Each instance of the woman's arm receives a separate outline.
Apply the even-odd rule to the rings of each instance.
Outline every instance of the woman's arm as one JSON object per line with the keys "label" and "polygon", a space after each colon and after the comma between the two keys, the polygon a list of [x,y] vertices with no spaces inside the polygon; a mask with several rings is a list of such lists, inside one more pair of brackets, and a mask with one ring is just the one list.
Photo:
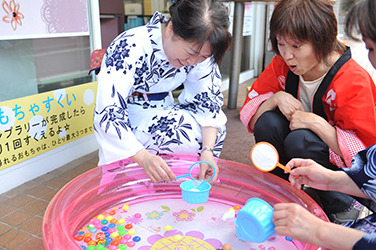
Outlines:
{"label": "woman's arm", "polygon": [[[247,128],[250,133],[253,133],[254,125],[258,119],[265,111],[275,109],[279,105],[272,100],[279,96],[273,96],[279,92],[288,94],[284,91],[285,82],[289,69],[288,65],[286,64],[284,60],[281,56],[278,55],[273,58],[271,62],[254,82],[248,94],[242,107],[239,112],[241,121]],[[261,105],[265,105],[262,108]]]}
{"label": "woman's arm", "polygon": [[286,165],[287,168],[292,169],[290,173],[289,180],[292,186],[300,189],[303,184],[317,189],[331,191],[337,191],[364,198],[369,198],[364,193],[350,177],[343,171],[335,171],[328,169],[309,159],[300,159],[296,158],[289,161]]}
{"label": "woman's arm", "polygon": [[[218,65],[212,62],[212,58],[209,58],[204,61],[195,65],[188,74],[184,84],[184,91],[179,95],[179,100],[182,105],[186,105],[190,107],[188,110],[200,126],[202,134],[202,148],[206,147],[214,150],[216,143],[218,131],[224,130],[227,119],[221,108],[223,104],[223,95],[221,91],[221,83],[222,83]],[[211,181],[212,183],[217,179],[218,171],[218,167],[214,158],[213,151],[209,150],[202,150],[200,160],[209,162],[213,165],[217,173]],[[210,178],[213,172],[211,166],[207,164],[200,164],[201,169],[199,179],[204,180]]]}
{"label": "woman's arm", "polygon": [[307,112],[298,110],[292,114],[290,122],[290,130],[303,129],[309,129],[323,140],[328,146],[330,148],[337,154],[342,158],[342,154],[338,142],[337,134],[336,129],[320,116],[317,115],[311,112]]}
{"label": "woman's arm", "polygon": [[176,178],[172,171],[164,160],[159,156],[153,154],[144,149],[139,150],[134,156],[129,157],[129,158],[137,163],[144,168],[146,175],[150,178],[152,182],[159,182],[164,180],[168,182],[173,182],[171,181],[176,180]]}
{"label": "woman's arm", "polygon": [[275,227],[275,231],[278,235],[287,236],[297,240],[318,246],[330,249],[339,249],[343,250],[348,249],[352,249],[356,242],[360,240],[364,236],[364,232],[329,222],[324,221],[312,214],[306,209],[295,203],[279,203],[274,206],[273,221]]}
{"label": "woman's arm", "polygon": [[[202,131],[202,148],[209,147],[207,148],[214,149],[218,131],[218,129],[214,127],[201,127]],[[202,161],[206,161],[212,164],[216,170],[216,174],[211,181],[211,182],[215,182],[218,176],[219,170],[219,169],[214,159],[213,152],[209,150],[202,150],[200,160]],[[201,164],[201,169],[199,178],[200,180],[204,180],[209,178],[214,174],[213,170],[211,166],[207,164]]]}
{"label": "woman's arm", "polygon": [[259,117],[265,112],[269,110],[273,110],[277,108],[278,108],[285,117],[289,120],[290,120],[294,112],[298,110],[302,111],[305,109],[304,108],[301,102],[295,98],[290,94],[284,91],[279,91],[273,95],[268,99],[263,102],[259,107],[254,115],[251,119],[249,123],[249,127],[252,131],[254,128],[254,126]]}

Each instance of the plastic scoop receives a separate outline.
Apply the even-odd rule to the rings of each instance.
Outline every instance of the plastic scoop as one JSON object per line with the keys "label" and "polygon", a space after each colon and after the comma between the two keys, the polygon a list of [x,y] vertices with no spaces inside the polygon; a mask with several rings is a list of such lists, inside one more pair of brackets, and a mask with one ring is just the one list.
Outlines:
{"label": "plastic scoop", "polygon": [[277,151],[273,145],[267,142],[260,142],[255,144],[251,150],[250,157],[253,164],[256,168],[260,170],[265,172],[269,172],[275,169],[277,166],[288,172],[291,172],[291,170],[282,164],[279,163],[279,155]]}
{"label": "plastic scoop", "polygon": [[198,161],[191,165],[191,167],[189,169],[188,174],[177,176],[176,175],[176,179],[178,179],[188,177],[192,179],[192,183],[194,188],[197,188],[201,183],[202,185],[203,181],[198,180],[193,177],[191,173],[194,166],[195,165],[199,163],[204,163],[208,164],[213,167],[214,173],[212,177],[205,181],[209,181],[215,176],[216,172],[215,168],[214,167],[211,163],[204,161]]}
{"label": "plastic scoop", "polygon": [[[180,185],[182,192],[182,196],[183,200],[187,202],[192,204],[196,204],[203,203],[207,201],[209,197],[209,192],[211,188],[211,185],[207,182],[214,178],[215,174],[216,176],[216,171],[214,167],[211,163],[204,161],[199,161],[194,163],[193,163],[190,168],[188,174],[184,175],[181,175],[176,177],[177,179],[185,177],[189,177],[193,180],[189,181],[186,181],[180,184]],[[204,163],[208,164],[212,167],[214,171],[212,177],[207,180],[203,181],[199,181],[193,178],[191,174],[192,169],[195,165],[200,163]]]}
{"label": "plastic scoop", "polygon": [[[191,174],[191,167],[189,170],[189,173],[184,175],[181,175],[176,177],[177,179],[186,177],[190,177],[192,180],[192,182],[193,188],[197,189],[196,188],[201,184],[202,184],[203,181],[198,180],[194,179],[192,175]],[[196,190],[191,190],[194,191]]]}

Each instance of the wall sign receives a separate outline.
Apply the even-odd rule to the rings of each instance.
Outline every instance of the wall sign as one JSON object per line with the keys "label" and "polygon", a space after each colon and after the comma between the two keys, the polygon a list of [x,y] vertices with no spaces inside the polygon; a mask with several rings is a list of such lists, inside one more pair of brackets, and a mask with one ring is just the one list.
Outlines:
{"label": "wall sign", "polygon": [[11,166],[78,139],[93,133],[93,118],[95,102],[95,95],[97,87],[97,83],[93,82],[64,89],[57,90],[27,97],[0,102],[0,170]]}

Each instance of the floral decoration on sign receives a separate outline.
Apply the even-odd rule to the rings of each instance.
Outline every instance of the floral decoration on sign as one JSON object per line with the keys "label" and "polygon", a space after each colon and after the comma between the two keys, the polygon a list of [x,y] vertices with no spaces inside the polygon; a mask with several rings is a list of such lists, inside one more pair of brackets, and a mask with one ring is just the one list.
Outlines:
{"label": "floral decoration on sign", "polygon": [[22,26],[22,22],[21,19],[24,19],[24,15],[19,11],[20,7],[20,4],[16,4],[14,0],[10,0],[9,4],[4,0],[2,4],[2,6],[7,15],[3,16],[2,20],[7,23],[10,23],[14,31],[17,29],[17,25],[18,25]]}

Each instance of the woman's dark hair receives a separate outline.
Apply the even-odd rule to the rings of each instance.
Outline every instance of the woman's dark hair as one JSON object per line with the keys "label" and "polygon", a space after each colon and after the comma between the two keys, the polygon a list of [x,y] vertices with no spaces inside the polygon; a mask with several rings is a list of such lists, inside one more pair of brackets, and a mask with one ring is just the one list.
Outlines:
{"label": "woman's dark hair", "polygon": [[364,0],[359,2],[351,8],[347,15],[345,30],[346,34],[352,39],[359,40],[353,32],[360,33],[365,37],[370,39],[376,42],[376,0],[368,0],[366,1]]}
{"label": "woman's dark hair", "polygon": [[278,47],[277,36],[292,38],[300,42],[311,42],[314,48],[317,60],[327,62],[327,59],[331,52],[335,50],[343,53],[346,49],[344,44],[337,39],[337,20],[333,10],[333,6],[331,0],[281,0],[279,4],[275,8],[270,23],[270,39],[273,51],[277,54],[279,54]]}
{"label": "woman's dark hair", "polygon": [[220,64],[226,51],[229,47],[231,42],[231,35],[228,30],[229,26],[229,16],[227,8],[218,0],[173,0],[169,10],[171,16],[170,20],[172,24],[174,34],[178,35],[183,39],[188,41],[197,43],[200,50],[207,40],[209,41],[211,50],[213,54],[214,60],[216,63]]}

